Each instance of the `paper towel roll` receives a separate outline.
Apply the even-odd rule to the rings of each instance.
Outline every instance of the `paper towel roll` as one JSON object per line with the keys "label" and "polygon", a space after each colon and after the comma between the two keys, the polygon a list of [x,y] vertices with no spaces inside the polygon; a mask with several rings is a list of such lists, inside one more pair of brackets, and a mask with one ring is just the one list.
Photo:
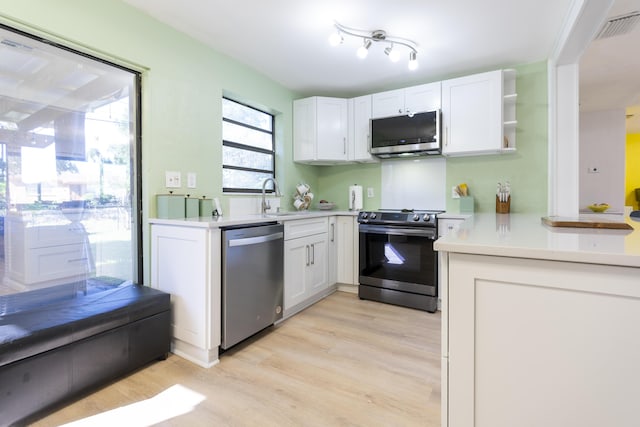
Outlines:
{"label": "paper towel roll", "polygon": [[349,187],[349,210],[361,210],[363,207],[363,190],[362,186],[358,185],[353,185]]}

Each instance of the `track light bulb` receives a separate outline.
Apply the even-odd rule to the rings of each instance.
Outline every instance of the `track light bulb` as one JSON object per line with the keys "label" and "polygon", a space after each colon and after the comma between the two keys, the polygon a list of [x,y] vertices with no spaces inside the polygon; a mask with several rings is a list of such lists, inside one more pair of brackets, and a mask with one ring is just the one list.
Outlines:
{"label": "track light bulb", "polygon": [[368,54],[368,50],[371,45],[371,40],[367,39],[365,39],[364,44],[358,48],[358,49],[356,53],[358,58],[362,59],[366,58]]}
{"label": "track light bulb", "polygon": [[344,40],[341,32],[340,31],[336,31],[330,35],[329,40],[330,45],[335,47],[343,43]]}
{"label": "track light bulb", "polygon": [[388,56],[391,62],[398,62],[400,58],[400,53],[398,50],[394,49],[393,45],[391,45],[384,49],[384,53]]}
{"label": "track light bulb", "polygon": [[418,67],[417,54],[415,51],[411,51],[410,54],[408,65],[408,69],[412,71],[416,70]]}

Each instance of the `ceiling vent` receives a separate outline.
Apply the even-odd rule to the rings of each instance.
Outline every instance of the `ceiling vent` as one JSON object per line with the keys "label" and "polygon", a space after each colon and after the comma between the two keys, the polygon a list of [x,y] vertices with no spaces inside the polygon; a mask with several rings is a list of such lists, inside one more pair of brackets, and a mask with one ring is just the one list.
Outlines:
{"label": "ceiling vent", "polygon": [[607,21],[595,38],[596,40],[606,38],[622,35],[628,33],[633,30],[640,20],[640,11],[636,11],[630,13],[612,18]]}

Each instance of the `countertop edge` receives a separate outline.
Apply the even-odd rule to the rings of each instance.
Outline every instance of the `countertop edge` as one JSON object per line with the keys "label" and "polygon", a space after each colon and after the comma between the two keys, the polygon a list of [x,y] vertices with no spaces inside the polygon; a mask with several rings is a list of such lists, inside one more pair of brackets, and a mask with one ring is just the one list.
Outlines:
{"label": "countertop edge", "polygon": [[234,216],[210,217],[199,217],[179,219],[173,219],[151,218],[147,219],[149,224],[178,226],[182,227],[203,228],[216,228],[240,225],[256,224],[272,222],[283,222],[295,220],[301,220],[321,217],[340,216],[358,216],[358,211],[309,211],[284,215],[270,214],[265,215],[261,214],[251,214]]}
{"label": "countertop edge", "polygon": [[547,226],[541,223],[541,216],[530,214],[512,214],[508,217],[499,217],[489,214],[474,215],[473,220],[464,222],[460,229],[438,239],[434,244],[434,249],[441,252],[546,260],[629,267],[636,268],[640,267],[640,246],[638,242],[640,235],[640,228],[632,231],[622,230],[586,229]]}

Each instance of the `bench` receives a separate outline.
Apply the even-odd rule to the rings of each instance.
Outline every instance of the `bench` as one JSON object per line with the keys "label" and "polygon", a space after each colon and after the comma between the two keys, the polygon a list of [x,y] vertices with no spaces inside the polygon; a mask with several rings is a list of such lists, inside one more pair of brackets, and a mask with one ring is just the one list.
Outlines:
{"label": "bench", "polygon": [[136,369],[154,360],[166,358],[170,348],[170,295],[145,286],[129,284],[101,292],[59,299],[47,304],[32,304],[27,293],[0,296],[0,425],[21,425],[47,410]]}

